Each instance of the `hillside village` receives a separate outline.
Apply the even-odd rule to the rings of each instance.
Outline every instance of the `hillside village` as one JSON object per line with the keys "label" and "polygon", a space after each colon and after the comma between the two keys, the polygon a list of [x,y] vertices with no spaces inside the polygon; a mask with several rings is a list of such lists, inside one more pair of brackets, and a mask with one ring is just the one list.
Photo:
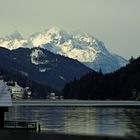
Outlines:
{"label": "hillside village", "polygon": [[[24,88],[18,85],[17,82],[11,80],[6,82],[5,80],[4,82],[7,86],[7,87],[9,90],[11,94],[12,99],[30,99],[31,97],[32,91],[31,93],[30,87],[26,87]],[[0,81],[3,81],[3,79],[4,78],[0,77]],[[2,90],[1,88],[0,90]]]}
{"label": "hillside village", "polygon": [[[27,87],[29,86],[23,88],[22,86],[18,85],[18,84],[17,82],[12,80],[6,81],[4,81],[2,76],[0,76],[0,81],[2,81],[7,87],[11,94],[11,98],[16,100],[25,99],[32,99],[32,92],[30,87]],[[46,99],[53,100],[59,99],[62,100],[63,98],[63,96],[58,96],[54,93],[56,92],[50,92],[46,97]],[[4,89],[1,87],[0,90],[1,91]]]}

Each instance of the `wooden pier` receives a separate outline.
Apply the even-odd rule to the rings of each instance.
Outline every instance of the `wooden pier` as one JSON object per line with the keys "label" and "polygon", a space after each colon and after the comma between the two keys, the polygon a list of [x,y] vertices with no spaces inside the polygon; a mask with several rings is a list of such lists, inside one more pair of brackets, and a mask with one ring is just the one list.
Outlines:
{"label": "wooden pier", "polygon": [[37,125],[37,122],[33,122],[19,121],[4,121],[4,129],[9,130],[7,129],[20,131],[21,129],[21,131],[30,132],[40,132],[40,125]]}

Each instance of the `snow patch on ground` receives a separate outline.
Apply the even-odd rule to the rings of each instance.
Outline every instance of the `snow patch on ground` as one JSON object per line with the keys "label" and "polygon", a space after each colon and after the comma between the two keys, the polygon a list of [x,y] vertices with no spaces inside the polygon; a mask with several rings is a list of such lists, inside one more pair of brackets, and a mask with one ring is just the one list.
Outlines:
{"label": "snow patch on ground", "polygon": [[65,81],[67,80],[61,75],[60,74],[59,78]]}
{"label": "snow patch on ground", "polygon": [[45,68],[39,68],[39,71],[42,72],[46,72],[47,69]]}

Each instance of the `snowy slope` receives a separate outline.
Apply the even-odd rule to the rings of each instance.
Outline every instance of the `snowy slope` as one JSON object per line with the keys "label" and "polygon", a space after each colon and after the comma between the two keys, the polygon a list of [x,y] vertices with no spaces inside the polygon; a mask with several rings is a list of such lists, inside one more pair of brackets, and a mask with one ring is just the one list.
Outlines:
{"label": "snowy slope", "polygon": [[0,38],[0,46],[4,47],[11,50],[16,49],[20,47],[27,46],[25,45],[29,42],[27,40],[23,39],[21,35],[16,31],[15,32],[3,38]]}
{"label": "snowy slope", "polygon": [[24,48],[33,48],[32,44],[33,43],[28,40],[29,39],[24,39],[18,31],[16,31],[11,34],[4,37],[1,37],[0,40],[0,46],[8,49],[11,50],[17,49],[21,47]]}
{"label": "snowy slope", "polygon": [[49,29],[39,33],[34,34],[31,36],[26,40],[22,38],[18,32],[16,32],[8,37],[0,39],[0,46],[6,47],[7,48],[11,50],[14,49],[21,47],[39,47],[44,48],[56,54],[64,55],[64,56],[75,59],[81,62],[85,65],[97,71],[100,69],[105,73],[111,72],[116,70],[125,65],[126,65],[127,61],[121,57],[120,56],[111,54],[106,48],[103,42],[99,41],[98,39],[87,33],[76,32],[72,34],[69,34],[57,27],[53,27]]}
{"label": "snowy slope", "polygon": [[77,60],[81,62],[85,65],[97,71],[99,71],[99,69],[102,69],[103,72],[106,73],[114,71],[127,64],[127,60],[117,55],[114,55],[109,52],[106,48],[103,42],[100,41],[96,38],[89,34],[85,33],[77,32],[70,35],[64,31],[56,27],[54,27],[41,33],[38,33],[32,36],[31,37],[30,39],[33,44],[33,46],[37,47],[38,46],[42,47],[54,53],[63,55]]}

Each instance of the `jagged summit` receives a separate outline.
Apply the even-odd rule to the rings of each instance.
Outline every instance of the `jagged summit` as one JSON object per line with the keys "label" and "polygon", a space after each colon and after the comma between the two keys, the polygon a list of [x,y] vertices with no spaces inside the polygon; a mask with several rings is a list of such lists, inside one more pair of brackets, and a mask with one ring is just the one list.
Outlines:
{"label": "jagged summit", "polygon": [[46,30],[42,32],[37,33],[31,36],[30,35],[30,39],[33,44],[33,46],[37,47],[42,45],[45,44],[50,43],[57,44],[61,44],[65,42],[70,36],[64,31],[57,27],[53,27],[51,28]]}
{"label": "jagged summit", "polygon": [[22,38],[18,32],[13,33],[15,34],[10,35],[9,40],[0,39],[0,46],[5,47],[12,50],[12,49],[16,49],[20,47],[29,47],[31,48],[36,47],[40,47],[48,50],[56,54],[64,55],[64,56],[75,59],[81,62],[85,65],[97,71],[101,70],[106,73],[116,70],[122,66],[124,66],[127,62],[126,60],[110,53],[105,46],[104,43],[95,37],[87,33],[78,31],[71,34],[69,34],[61,29],[57,27],[53,27],[41,32],[39,32],[32,35],[26,40]]}
{"label": "jagged summit", "polygon": [[50,28],[46,31],[49,33],[56,33],[56,34],[61,32],[65,32],[63,31],[61,31],[63,30],[58,27],[54,26]]}
{"label": "jagged summit", "polygon": [[0,38],[0,46],[3,47],[4,47],[11,50],[16,49],[20,47],[22,47],[26,46],[27,42],[28,41],[24,39],[18,31],[14,31],[13,33],[2,38]]}
{"label": "jagged summit", "polygon": [[9,40],[20,39],[18,40],[23,40],[23,38],[19,32],[17,31],[15,31],[11,34],[6,36],[5,38]]}

